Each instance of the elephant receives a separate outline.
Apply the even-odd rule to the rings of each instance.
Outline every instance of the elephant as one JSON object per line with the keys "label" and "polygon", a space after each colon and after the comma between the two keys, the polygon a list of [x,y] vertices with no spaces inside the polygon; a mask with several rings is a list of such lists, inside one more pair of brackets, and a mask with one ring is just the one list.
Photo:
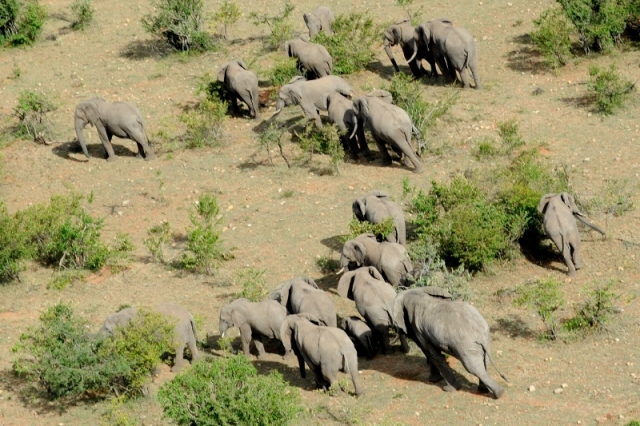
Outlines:
{"label": "elephant", "polygon": [[[155,306],[152,311],[162,314],[163,316],[173,318],[177,320],[174,331],[175,337],[175,345],[176,357],[171,371],[178,372],[185,366],[184,355],[184,349],[188,346],[192,356],[192,360],[195,361],[201,357],[196,345],[197,339],[197,332],[194,318],[187,310],[176,304],[169,303]],[[113,335],[115,328],[127,325],[137,314],[138,310],[135,308],[125,308],[107,317],[100,332],[102,335]]]}
{"label": "elephant", "polygon": [[358,117],[358,122],[369,125],[373,137],[383,158],[383,166],[391,165],[392,161],[385,144],[389,144],[393,149],[403,157],[403,163],[407,165],[412,164],[414,168],[413,172],[418,174],[423,172],[424,168],[411,146],[412,133],[417,131],[408,114],[401,108],[388,102],[392,94],[383,90],[375,90],[367,95],[356,98],[353,103],[353,108]]}
{"label": "elephant", "polygon": [[338,328],[319,326],[314,316],[307,314],[288,315],[283,322],[280,331],[281,339],[286,351],[293,350],[298,359],[300,371],[302,378],[306,378],[305,361],[311,371],[315,374],[316,384],[319,388],[328,388],[335,382],[338,371],[350,374],[354,385],[356,395],[360,396],[363,392],[359,377],[357,352],[353,343],[344,331]]}
{"label": "elephant", "polygon": [[[353,160],[358,160],[358,152],[362,152],[367,158],[371,158],[372,154],[367,145],[364,133],[363,126],[357,126],[357,116],[353,109],[353,102],[338,92],[331,92],[327,98],[327,107],[329,122],[336,124],[341,134],[340,138],[345,151],[348,149]],[[358,127],[355,137],[350,137],[355,127]]]}
{"label": "elephant", "polygon": [[406,247],[406,228],[403,211],[399,205],[392,201],[389,195],[382,191],[372,191],[356,199],[352,205],[352,211],[356,218],[361,222],[367,221],[373,224],[378,224],[392,217],[395,226],[393,232],[383,237],[389,242],[401,244]]}
{"label": "elephant", "polygon": [[461,80],[465,88],[470,88],[470,81],[464,70],[468,69],[472,73],[476,89],[481,89],[481,83],[478,68],[476,43],[469,31],[460,27],[454,27],[449,19],[443,18],[433,20],[417,25],[414,32],[414,39],[416,40],[414,54],[407,62],[411,62],[421,53],[420,49],[425,47],[433,52],[434,57],[438,64],[445,63],[446,68],[455,82],[457,77],[456,70],[460,75]]}
{"label": "elephant", "polygon": [[[400,45],[406,60],[412,57],[416,49],[416,41],[414,38],[414,28],[408,19],[396,23],[387,28],[384,33],[384,49],[392,64],[396,72],[400,71],[391,49],[394,45]],[[415,78],[419,78],[425,73],[421,63],[422,59],[426,60],[431,66],[431,75],[438,76],[433,53],[425,46],[419,46],[415,59],[409,63],[410,68]]]}
{"label": "elephant", "polygon": [[341,323],[341,327],[346,333],[354,344],[356,350],[359,355],[362,354],[369,359],[373,358],[375,352],[372,331],[370,327],[362,320],[356,316],[350,316],[342,319]]}
{"label": "elephant", "polygon": [[[381,342],[385,353],[391,353],[389,338],[389,328],[394,326],[393,319],[393,304],[397,293],[383,278],[379,271],[372,266],[358,268],[354,271],[347,272],[340,278],[337,289],[338,294],[342,297],[354,300],[356,308],[365,320],[372,331],[375,340]],[[399,337],[403,353],[409,353],[409,346],[405,336],[400,333]]]}
{"label": "elephant", "polygon": [[309,30],[309,38],[311,39],[315,37],[320,31],[324,31],[328,35],[332,35],[333,32],[331,27],[335,21],[335,16],[333,11],[328,7],[324,6],[320,6],[308,13],[304,13],[303,18]]}
{"label": "elephant", "polygon": [[105,149],[107,161],[112,161],[116,159],[111,142],[113,136],[135,141],[138,147],[138,157],[147,160],[155,159],[156,155],[151,148],[145,130],[142,114],[136,106],[128,102],[119,102],[109,103],[101,97],[94,97],[80,103],[76,106],[74,120],[77,138],[84,154],[87,158],[91,158],[86,146],[83,130],[88,123],[96,128]]}
{"label": "elephant", "polygon": [[252,302],[244,298],[240,298],[223,307],[220,312],[219,324],[220,333],[223,338],[227,330],[233,327],[238,327],[240,330],[242,345],[245,356],[250,357],[250,343],[253,341],[258,352],[258,359],[262,358],[265,353],[264,346],[262,340],[263,337],[280,340],[280,327],[282,322],[287,315],[287,309],[275,300],[266,300],[259,302]]}
{"label": "elephant", "polygon": [[282,86],[279,91],[276,103],[276,111],[268,121],[272,121],[282,110],[285,106],[294,105],[299,105],[307,118],[315,120],[316,128],[322,129],[322,122],[318,110],[325,111],[328,109],[328,96],[332,93],[336,92],[349,97],[353,89],[343,78],[336,76],[327,76],[322,78],[314,80],[307,80],[301,77],[297,77],[293,79],[287,84]]}
{"label": "elephant", "polygon": [[326,76],[331,75],[333,67],[332,58],[325,47],[319,44],[312,43],[298,38],[290,40],[285,43],[285,50],[288,57],[292,57],[298,59],[298,67],[302,73],[304,70],[308,79],[319,78]]}
{"label": "elephant", "polygon": [[256,75],[248,69],[247,65],[241,60],[233,60],[222,65],[218,73],[218,81],[225,84],[230,94],[232,105],[234,112],[238,113],[238,108],[237,99],[239,98],[248,106],[251,116],[256,120],[260,119],[258,79]]}
{"label": "elephant", "polygon": [[378,242],[374,234],[366,233],[344,243],[342,250],[340,262],[343,270],[346,268],[351,271],[364,266],[374,266],[380,273],[382,277],[394,287],[405,284],[407,275],[413,270],[406,248],[399,244],[387,242]]}
{"label": "elephant", "polygon": [[302,276],[290,280],[283,283],[267,297],[276,301],[286,308],[290,314],[308,313],[316,317],[321,324],[330,327],[337,327],[337,321],[335,308],[331,299],[327,293],[319,289],[316,283],[310,278]]}
{"label": "elephant", "polygon": [[581,240],[575,219],[581,220],[580,221],[605,236],[605,232],[587,220],[585,216],[580,212],[575,203],[573,196],[566,192],[558,194],[547,194],[542,197],[538,206],[538,211],[544,215],[543,222],[543,227],[546,233],[553,241],[561,253],[568,268],[568,276],[576,276],[576,270],[583,267],[582,261],[580,255],[580,250]]}
{"label": "elephant", "polygon": [[[490,353],[490,335],[489,328],[485,320],[476,308],[465,302],[451,300],[452,296],[446,290],[436,287],[423,287],[404,291],[395,297],[393,313],[394,324],[398,331],[405,334],[416,342],[425,355],[430,366],[430,374],[429,381],[434,382],[444,379],[446,384],[442,389],[449,391],[459,390],[461,386],[448,365],[442,351],[460,360],[467,371],[480,379],[478,392],[483,393],[491,391],[497,400],[503,395],[504,389],[490,377],[487,371],[488,361],[494,365]],[[501,377],[506,381],[506,377],[498,370]]]}

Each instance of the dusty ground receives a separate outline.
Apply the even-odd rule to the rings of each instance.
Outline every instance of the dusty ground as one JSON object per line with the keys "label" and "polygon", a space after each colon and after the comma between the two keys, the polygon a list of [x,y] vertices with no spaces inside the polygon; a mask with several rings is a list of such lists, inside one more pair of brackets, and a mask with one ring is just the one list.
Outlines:
{"label": "dusty ground", "polygon": [[[481,135],[495,136],[496,123],[513,117],[520,121],[521,133],[530,144],[545,143],[544,153],[551,165],[567,164],[574,191],[585,198],[599,194],[607,179],[628,179],[631,185],[637,185],[640,168],[637,101],[613,117],[603,120],[580,105],[589,65],[614,63],[632,82],[640,78],[636,46],[611,56],[579,59],[556,75],[545,71],[523,36],[532,29],[531,21],[553,2],[506,1],[464,2],[424,1],[424,18],[447,16],[470,30],[477,39],[484,91],[465,90],[447,116],[439,122],[431,143],[445,146],[442,155],[430,163],[424,175],[416,176],[402,167],[382,168],[375,164],[344,164],[341,176],[319,176],[302,167],[288,170],[280,159],[273,168],[265,165],[266,154],[258,149],[252,121],[230,117],[225,124],[225,143],[221,148],[176,152],[147,163],[132,157],[136,146],[130,141],[116,140],[118,161],[108,164],[97,156],[88,161],[73,150],[72,110],[77,102],[97,94],[111,100],[131,100],[145,113],[149,133],[180,134],[179,112],[196,100],[193,94],[197,78],[232,57],[252,58],[260,49],[259,37],[265,33],[248,22],[248,12],[273,10],[272,1],[239,1],[245,15],[229,34],[234,41],[227,52],[196,57],[165,56],[143,31],[138,18],[149,10],[148,1],[95,0],[96,23],[84,33],[64,32],[70,0],[45,1],[52,16],[44,30],[45,39],[29,49],[0,51],[0,113],[8,118],[20,89],[38,89],[54,97],[61,108],[51,114],[56,140],[65,142],[49,147],[20,140],[2,149],[4,170],[0,182],[0,194],[12,212],[72,189],[96,195],[89,211],[106,219],[104,237],[127,232],[136,244],[135,260],[127,271],[113,275],[107,272],[90,276],[87,282],[59,291],[45,289],[52,271],[33,266],[23,274],[23,282],[0,287],[0,367],[6,377],[14,356],[10,350],[23,329],[36,323],[39,312],[57,300],[69,300],[95,325],[122,303],[137,305],[176,301],[206,319],[203,334],[216,335],[218,311],[240,289],[228,285],[238,271],[249,266],[265,270],[270,289],[295,275],[308,274],[330,292],[341,314],[354,312],[353,304],[336,296],[336,277],[324,277],[314,262],[318,256],[338,257],[334,237],[346,233],[352,199],[370,189],[386,189],[399,201],[404,176],[419,187],[428,189],[431,179],[442,180],[469,168],[484,167],[470,155]],[[574,280],[567,280],[560,259],[543,267],[523,258],[473,278],[474,301],[492,328],[494,361],[510,380],[504,399],[497,401],[475,393],[475,382],[455,360],[452,367],[469,380],[460,392],[450,394],[427,382],[422,354],[380,356],[359,362],[367,395],[358,399],[343,393],[334,397],[311,390],[311,380],[301,380],[293,363],[285,364],[276,352],[257,365],[263,371],[276,367],[301,393],[309,411],[299,424],[488,424],[517,425],[564,424],[624,424],[633,418],[640,419],[640,328],[638,246],[620,241],[640,242],[639,214],[634,210],[621,218],[597,216],[592,219],[606,228],[609,239],[583,234],[585,267]],[[508,299],[495,296],[497,290],[549,275],[564,281],[563,290],[569,302],[577,302],[584,288],[616,278],[622,311],[608,333],[573,343],[541,343],[532,335],[542,326],[530,312],[514,308]],[[178,233],[188,225],[187,209],[203,191],[215,194],[224,210],[225,244],[236,254],[215,277],[183,275],[152,263],[142,242],[149,227],[167,219]],[[14,389],[5,381],[0,382],[0,425],[95,425],[109,404],[73,406],[60,413],[55,407],[19,400]],[[383,84],[393,73],[383,50],[368,71],[346,78],[360,93]],[[369,10],[381,22],[403,17],[401,8],[369,0],[354,2],[324,1],[337,12]],[[146,425],[168,424],[153,397],[126,407]],[[429,99],[440,99],[451,93],[449,87],[424,85]],[[296,20],[299,31],[305,27],[300,15],[317,4],[306,1],[296,2]],[[103,152],[94,129],[84,129],[93,154]],[[255,64],[265,68],[272,62],[262,57]],[[21,78],[12,80],[14,66],[22,70]],[[552,392],[564,383],[568,385],[560,395]],[[544,90],[540,96],[531,95],[536,88]],[[165,371],[159,382],[172,376]],[[405,64],[398,49],[398,63]]]}

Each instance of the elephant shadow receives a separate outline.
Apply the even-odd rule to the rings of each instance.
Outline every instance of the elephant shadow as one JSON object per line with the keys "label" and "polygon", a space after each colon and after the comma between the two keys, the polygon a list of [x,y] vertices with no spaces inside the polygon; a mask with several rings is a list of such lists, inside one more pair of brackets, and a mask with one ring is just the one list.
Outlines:
{"label": "elephant shadow", "polygon": [[525,258],[530,262],[546,269],[558,272],[565,273],[567,270],[556,266],[556,262],[564,265],[564,260],[561,253],[554,249],[553,243],[538,239],[538,240],[531,242],[525,242],[521,244],[521,251]]}
{"label": "elephant shadow", "polygon": [[341,253],[344,242],[345,235],[336,235],[336,236],[325,238],[321,240],[321,243],[332,250],[338,253]]}
{"label": "elephant shadow", "polygon": [[[219,352],[223,350],[220,343],[221,336],[216,334],[207,334],[204,340],[203,350],[208,354],[215,356],[221,356]],[[266,354],[284,356],[285,354],[284,348],[281,342],[276,339],[263,338],[262,340]],[[232,353],[235,355],[243,353],[242,348],[242,344],[240,336],[236,336],[230,343],[231,345]],[[258,354],[254,344],[250,343],[250,351],[252,355],[257,356]]]}
{"label": "elephant shadow", "polygon": [[506,54],[506,63],[507,67],[514,71],[523,72],[530,72],[534,74],[542,74],[546,72],[547,67],[542,56],[537,48],[534,44],[529,34],[522,34],[511,39],[510,41],[521,46],[511,51]]}
{"label": "elephant shadow", "polygon": [[521,337],[527,339],[536,337],[536,334],[518,315],[510,314],[505,317],[497,319],[496,324],[490,328],[491,333],[501,333],[510,337]]}
{"label": "elephant shadow", "polygon": [[[52,152],[56,155],[64,159],[72,161],[84,163],[90,160],[85,157],[77,140],[74,140],[57,144],[52,148]],[[87,150],[92,157],[104,159],[106,153],[102,143],[97,143],[95,144],[87,144]],[[118,157],[136,157],[138,153],[125,146],[118,144],[112,144],[114,152]],[[80,154],[73,156],[70,154]]]}

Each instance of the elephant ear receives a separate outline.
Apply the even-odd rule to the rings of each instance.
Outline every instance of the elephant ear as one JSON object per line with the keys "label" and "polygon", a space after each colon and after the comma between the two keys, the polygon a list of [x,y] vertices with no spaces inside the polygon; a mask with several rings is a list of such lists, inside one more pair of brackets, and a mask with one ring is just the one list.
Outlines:
{"label": "elephant ear", "polygon": [[391,27],[391,32],[393,35],[393,39],[395,44],[397,44],[401,41],[402,37],[402,28],[399,26],[395,25]]}
{"label": "elephant ear", "polygon": [[270,300],[274,300],[277,302],[282,304],[282,295],[283,291],[282,291],[285,284],[284,282],[283,284],[279,286],[279,287],[269,294],[268,299]]}
{"label": "elephant ear", "polygon": [[365,219],[366,205],[366,199],[365,197],[361,197],[357,199],[352,203],[352,209],[353,213],[359,221],[364,221]]}
{"label": "elephant ear", "polygon": [[393,323],[397,330],[398,330],[405,334],[408,334],[406,325],[405,321],[405,317],[404,300],[406,296],[408,291],[399,294],[395,297],[393,307]]}
{"label": "elephant ear", "polygon": [[231,319],[234,326],[240,328],[246,321],[247,315],[248,317],[248,312],[244,306],[235,306],[231,311]]}
{"label": "elephant ear", "polygon": [[384,281],[384,279],[380,272],[373,266],[369,266],[368,269],[369,275],[376,279],[380,281]]}
{"label": "elephant ear", "polygon": [[581,215],[582,217],[582,214],[575,203],[575,201],[574,197],[570,194],[566,192],[561,192],[560,197],[565,205],[571,210],[572,214]]}
{"label": "elephant ear", "polygon": [[288,57],[292,57],[293,55],[291,43],[291,41],[286,41],[284,47],[285,51]]}
{"label": "elephant ear", "polygon": [[433,297],[437,297],[437,298],[453,300],[453,295],[452,295],[445,289],[439,287],[431,286],[427,286],[422,288],[421,287],[422,292],[429,295]]}
{"label": "elephant ear", "polygon": [[218,72],[217,77],[218,81],[220,82],[224,82],[226,74],[227,69],[228,69],[229,64],[228,62],[222,66]]}
{"label": "elephant ear", "polygon": [[243,60],[237,60],[236,63],[242,68],[246,70],[248,70],[248,67]]}
{"label": "elephant ear", "polygon": [[337,291],[340,296],[344,298],[353,299],[353,285],[357,271],[350,271],[345,273],[340,279],[337,287]]}
{"label": "elephant ear", "polygon": [[369,196],[373,196],[380,199],[389,199],[391,198],[389,194],[383,191],[379,190],[373,190],[375,191],[371,191],[365,195]]}
{"label": "elephant ear", "polygon": [[94,99],[89,101],[83,102],[80,109],[84,112],[87,122],[88,122],[95,126],[99,119],[99,112],[97,104]]}
{"label": "elephant ear", "polygon": [[302,101],[302,97],[300,92],[298,88],[296,87],[290,87],[289,90],[290,99],[291,99],[293,104],[296,105],[301,105]]}
{"label": "elephant ear", "polygon": [[285,317],[280,326],[279,335],[280,335],[280,339],[285,349],[285,353],[287,353],[291,350],[293,341],[292,336],[295,326],[295,322],[298,316],[296,315],[292,315]]}
{"label": "elephant ear", "polygon": [[299,277],[300,280],[308,284],[316,289],[320,289],[319,288],[313,279],[310,278],[306,276],[303,276]]}
{"label": "elephant ear", "polygon": [[538,205],[537,209],[540,213],[545,214],[547,206],[551,199],[557,195],[553,193],[551,194],[547,194],[543,195]]}
{"label": "elephant ear", "polygon": [[439,22],[443,24],[452,26],[453,24],[452,20],[450,18],[444,17],[440,17],[433,20]]}
{"label": "elephant ear", "polygon": [[365,245],[358,241],[354,241],[353,248],[354,253],[356,262],[360,265],[364,265],[364,263],[366,256],[366,250]]}
{"label": "elephant ear", "polygon": [[377,98],[385,102],[386,103],[391,104],[393,101],[393,97],[391,93],[385,90],[377,89],[373,91],[366,95],[368,97],[372,97]]}

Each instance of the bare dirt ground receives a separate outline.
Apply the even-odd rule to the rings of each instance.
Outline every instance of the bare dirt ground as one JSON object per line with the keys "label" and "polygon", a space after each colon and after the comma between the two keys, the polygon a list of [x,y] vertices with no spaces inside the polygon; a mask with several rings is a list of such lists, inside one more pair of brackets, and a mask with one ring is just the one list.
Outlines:
{"label": "bare dirt ground", "polygon": [[[52,17],[45,26],[44,38],[32,48],[0,51],[0,113],[8,119],[21,89],[38,89],[54,97],[60,108],[51,115],[58,144],[49,147],[20,140],[2,149],[4,170],[0,180],[0,194],[12,212],[73,190],[96,195],[89,212],[106,218],[105,239],[126,231],[138,247],[131,268],[118,274],[100,273],[61,291],[45,289],[52,272],[34,265],[22,275],[22,282],[0,287],[0,368],[6,377],[14,357],[11,350],[21,332],[37,322],[38,313],[57,300],[71,301],[96,326],[122,303],[138,305],[175,301],[206,320],[201,334],[216,335],[219,308],[233,298],[240,288],[231,284],[236,273],[246,267],[264,268],[270,289],[300,273],[314,277],[333,297],[339,314],[356,312],[352,303],[335,294],[336,276],[324,277],[314,261],[321,255],[338,259],[334,237],[346,234],[353,198],[372,189],[384,189],[400,201],[404,176],[422,189],[470,168],[487,167],[470,155],[481,135],[495,136],[497,122],[512,118],[520,121],[521,135],[532,144],[546,142],[543,151],[550,164],[567,164],[574,191],[585,198],[599,193],[608,179],[627,179],[636,186],[640,169],[637,101],[611,118],[602,119],[581,106],[589,65],[616,63],[621,73],[633,82],[640,78],[639,55],[634,44],[611,56],[580,58],[556,75],[545,70],[524,36],[532,29],[532,20],[554,2],[521,0],[472,2],[421,1],[425,20],[443,15],[471,31],[477,40],[484,91],[465,90],[431,136],[432,143],[444,146],[443,154],[428,164],[426,172],[418,177],[402,167],[381,168],[378,164],[344,164],[340,176],[322,176],[300,167],[289,170],[277,157],[275,167],[266,166],[266,154],[258,148],[253,122],[245,118],[229,118],[225,123],[225,141],[222,148],[180,151],[148,163],[134,158],[135,146],[131,141],[116,140],[118,160],[109,164],[101,158],[102,148],[93,127],[84,130],[94,158],[88,161],[73,149],[72,111],[77,102],[95,95],[134,102],[145,115],[148,132],[178,134],[184,129],[177,118],[185,106],[193,104],[196,79],[233,57],[252,58],[260,51],[259,37],[266,34],[247,20],[251,11],[274,13],[274,1],[239,1],[245,16],[229,31],[233,41],[227,52],[189,57],[165,54],[140,27],[140,16],[151,8],[147,0],[95,0],[95,24],[83,33],[60,31],[70,24],[60,18],[69,11],[70,0],[44,1]],[[640,243],[640,216],[635,210],[622,217],[592,217],[607,230],[608,239],[583,234],[584,269],[568,281],[560,258],[545,266],[522,258],[473,278],[474,301],[492,328],[494,361],[510,380],[505,396],[499,402],[475,392],[477,381],[454,359],[451,366],[465,379],[462,391],[448,394],[426,380],[424,357],[414,348],[408,356],[398,354],[359,361],[366,395],[358,399],[345,393],[334,396],[312,390],[312,382],[300,378],[294,363],[285,363],[277,352],[255,365],[262,371],[277,368],[293,386],[299,387],[307,410],[299,424],[458,424],[463,425],[624,424],[640,415],[640,273],[637,263],[639,245],[625,244],[620,239]],[[496,291],[550,275],[564,282],[562,290],[570,304],[579,301],[584,287],[616,279],[622,310],[606,333],[572,343],[540,343],[533,335],[543,326],[531,312],[514,308],[509,298],[495,296]],[[202,192],[215,193],[224,211],[225,246],[235,248],[235,259],[224,263],[216,277],[182,274],[152,263],[142,242],[149,227],[167,219],[175,231],[184,232],[188,224],[188,209]],[[53,405],[20,400],[10,381],[0,381],[0,425],[96,425],[109,403],[72,406],[60,411]],[[360,94],[379,86],[393,76],[391,66],[382,49],[368,70],[346,78]],[[368,10],[380,22],[402,18],[404,12],[389,1],[331,2],[323,2],[338,13]],[[127,406],[145,425],[169,424],[153,396]],[[428,99],[442,99],[452,90],[442,85],[424,85]],[[303,34],[302,13],[318,5],[306,0],[296,3],[296,28]],[[152,387],[152,393],[173,374],[165,371]],[[23,71],[19,79],[10,78],[16,65]],[[272,61],[262,58],[255,63],[266,68]],[[561,394],[553,391],[564,383],[568,385]],[[399,48],[395,53],[399,64],[404,64]],[[218,4],[207,2],[207,9],[215,10]],[[536,88],[544,90],[540,96],[531,95]]]}

